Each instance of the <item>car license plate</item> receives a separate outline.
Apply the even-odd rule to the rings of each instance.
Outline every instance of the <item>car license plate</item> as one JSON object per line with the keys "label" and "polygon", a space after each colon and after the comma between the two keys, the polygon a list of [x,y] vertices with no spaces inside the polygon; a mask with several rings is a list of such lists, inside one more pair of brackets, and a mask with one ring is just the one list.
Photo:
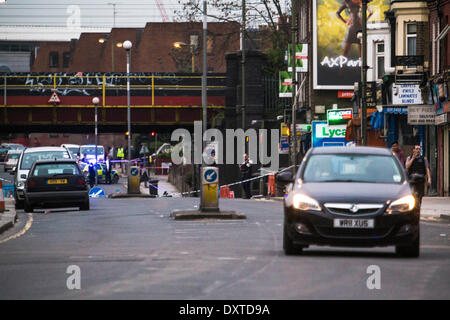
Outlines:
{"label": "car license plate", "polygon": [[372,219],[334,219],[334,227],[337,228],[358,228],[367,229],[374,228],[374,220]]}
{"label": "car license plate", "polygon": [[47,179],[47,184],[67,184],[67,179],[49,179],[48,181]]}

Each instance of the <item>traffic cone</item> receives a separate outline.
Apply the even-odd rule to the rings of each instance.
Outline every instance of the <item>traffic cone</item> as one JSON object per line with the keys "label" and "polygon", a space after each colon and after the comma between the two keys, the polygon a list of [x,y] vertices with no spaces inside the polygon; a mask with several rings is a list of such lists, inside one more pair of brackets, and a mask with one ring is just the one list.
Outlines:
{"label": "traffic cone", "polygon": [[270,174],[268,177],[268,194],[274,196],[276,195],[275,174]]}
{"label": "traffic cone", "polygon": [[0,192],[1,190],[0,195],[0,212],[4,212],[5,210],[5,208],[4,193],[2,181],[0,179]]}

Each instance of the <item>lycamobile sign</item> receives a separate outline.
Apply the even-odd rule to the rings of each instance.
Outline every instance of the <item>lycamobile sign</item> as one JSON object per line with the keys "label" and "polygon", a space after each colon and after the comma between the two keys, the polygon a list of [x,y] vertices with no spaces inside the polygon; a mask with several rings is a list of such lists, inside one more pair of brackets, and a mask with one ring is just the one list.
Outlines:
{"label": "lycamobile sign", "polygon": [[340,125],[347,124],[350,119],[351,121],[352,117],[352,109],[332,109],[334,110],[329,110],[327,111],[327,115],[328,125]]}
{"label": "lycamobile sign", "polygon": [[345,139],[346,125],[337,125],[329,126],[326,121],[312,121],[312,147],[335,146],[344,146],[348,143]]}

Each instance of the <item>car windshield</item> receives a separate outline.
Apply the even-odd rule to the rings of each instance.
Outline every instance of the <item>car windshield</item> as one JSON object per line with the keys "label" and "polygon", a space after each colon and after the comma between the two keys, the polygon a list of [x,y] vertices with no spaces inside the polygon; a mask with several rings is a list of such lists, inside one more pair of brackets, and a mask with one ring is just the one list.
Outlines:
{"label": "car windshield", "polygon": [[389,156],[355,154],[343,155],[312,155],[307,162],[303,175],[303,182],[358,182],[381,183],[402,183],[404,178],[398,166],[393,157]]}
{"label": "car windshield", "polygon": [[73,163],[52,163],[50,164],[40,164],[36,165],[31,175],[32,176],[38,176],[36,177],[42,176],[65,175],[79,175],[80,173],[78,167]]}
{"label": "car windshield", "polygon": [[[91,146],[87,147],[81,147],[80,149],[80,153],[83,155],[95,155],[96,151],[94,150],[96,149],[95,146]],[[104,150],[102,146],[97,146],[97,155],[100,155],[104,153]]]}
{"label": "car windshield", "polygon": [[67,151],[39,151],[41,152],[36,152],[24,153],[20,169],[23,170],[29,170],[35,161],[40,160],[61,159],[70,159],[70,157]]}

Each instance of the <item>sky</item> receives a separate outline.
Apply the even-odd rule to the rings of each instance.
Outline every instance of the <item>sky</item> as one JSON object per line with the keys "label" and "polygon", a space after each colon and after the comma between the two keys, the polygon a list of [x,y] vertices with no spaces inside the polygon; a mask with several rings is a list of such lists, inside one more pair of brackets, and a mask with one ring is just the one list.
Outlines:
{"label": "sky", "polygon": [[[5,4],[1,4],[5,0],[0,0],[0,25],[37,25],[64,26],[68,24],[75,24],[79,22],[81,27],[113,27],[113,3],[115,3],[116,12],[115,27],[144,27],[147,21],[158,22],[162,22],[162,17],[155,0],[7,0]],[[159,0],[163,5],[169,19],[169,21],[173,21],[174,13],[174,9],[182,9],[177,0]]]}

